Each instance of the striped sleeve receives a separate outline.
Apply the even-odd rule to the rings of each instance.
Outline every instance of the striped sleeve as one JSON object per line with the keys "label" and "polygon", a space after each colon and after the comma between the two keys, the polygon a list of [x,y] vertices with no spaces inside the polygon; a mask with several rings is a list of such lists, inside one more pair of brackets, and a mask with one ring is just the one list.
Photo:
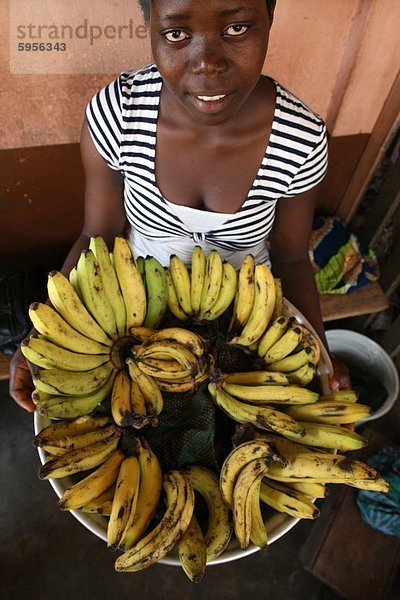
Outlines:
{"label": "striped sleeve", "polygon": [[292,197],[305,192],[311,189],[319,183],[324,177],[326,173],[328,162],[328,148],[326,127],[324,123],[321,123],[321,131],[315,144],[309,153],[306,159],[292,180],[284,197]]}
{"label": "striped sleeve", "polygon": [[120,165],[120,154],[122,123],[121,95],[120,78],[118,78],[101,90],[91,99],[86,109],[86,118],[91,136],[97,150],[109,167],[115,170],[121,170]]}

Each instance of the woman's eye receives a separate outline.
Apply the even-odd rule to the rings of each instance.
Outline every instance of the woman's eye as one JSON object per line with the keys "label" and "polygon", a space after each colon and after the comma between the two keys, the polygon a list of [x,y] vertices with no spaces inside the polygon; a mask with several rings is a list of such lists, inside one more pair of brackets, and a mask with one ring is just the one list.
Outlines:
{"label": "woman's eye", "polygon": [[172,42],[179,42],[184,41],[184,40],[189,38],[188,34],[181,30],[177,29],[178,30],[173,30],[169,31],[164,34],[167,41]]}
{"label": "woman's eye", "polygon": [[249,27],[247,25],[239,24],[235,24],[226,28],[224,32],[226,35],[233,36],[238,36],[243,34],[247,31]]}

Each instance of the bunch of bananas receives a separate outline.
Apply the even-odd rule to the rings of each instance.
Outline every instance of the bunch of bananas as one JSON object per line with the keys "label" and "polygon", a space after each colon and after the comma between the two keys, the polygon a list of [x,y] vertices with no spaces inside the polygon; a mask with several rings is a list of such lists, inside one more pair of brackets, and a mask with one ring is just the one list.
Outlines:
{"label": "bunch of bananas", "polygon": [[282,315],[283,307],[282,289],[280,280],[274,278],[270,270],[266,264],[262,263],[255,265],[253,255],[248,255],[245,259],[239,272],[237,291],[235,297],[233,313],[228,332],[231,338],[230,343],[254,350],[258,348],[258,342],[265,332],[271,320],[275,320]]}
{"label": "bunch of bananas", "polygon": [[228,309],[235,296],[237,284],[237,275],[235,270],[229,262],[223,260],[217,250],[212,250],[207,258],[200,246],[196,246],[193,251],[190,271],[179,257],[175,255],[170,256],[169,269],[167,273],[168,297],[168,306],[171,313],[179,320],[184,321],[189,319],[211,321],[216,319]]}
{"label": "bunch of bananas", "polygon": [[71,272],[69,279],[56,270],[49,273],[47,289],[51,305],[35,303],[30,306],[29,315],[37,332],[24,341],[21,348],[26,358],[38,367],[34,377],[35,388],[32,397],[41,414],[55,419],[74,418],[91,413],[102,402],[110,396],[117,373],[123,366],[119,352],[128,338],[130,327],[143,325],[151,305],[147,302],[145,286],[135,263],[129,246],[125,239],[120,237],[115,238],[114,248],[111,256],[103,239],[99,236],[90,239],[90,248],[82,252],[77,265]]}
{"label": "bunch of bananas", "polygon": [[49,458],[39,470],[39,479],[61,478],[98,467],[110,459],[117,452],[117,448],[120,437],[120,433],[108,417],[83,416],[70,421],[61,421],[44,428],[35,438],[35,445],[45,450]]}
{"label": "bunch of bananas", "polygon": [[[342,455],[319,452],[272,435],[259,437],[236,446],[225,460],[220,473],[220,486],[223,498],[227,505],[232,508],[235,534],[241,548],[246,549],[251,542],[262,548],[266,547],[268,540],[267,528],[260,502],[296,518],[314,519],[319,516],[319,512],[309,498],[323,496],[325,483],[343,483],[357,488],[385,492],[390,488],[387,483],[374,469],[359,461],[351,460]],[[294,484],[306,486],[296,489]]]}
{"label": "bunch of bananas", "polygon": [[[315,392],[297,385],[292,385],[286,374],[259,371],[227,374],[220,374],[207,386],[215,404],[232,419],[240,423],[248,423],[259,429],[278,433],[285,438],[296,441],[301,444],[344,451],[359,449],[365,445],[365,439],[354,432],[339,425],[356,422],[358,419],[366,417],[371,411],[370,407],[356,402],[356,394],[351,390],[332,392],[324,397]],[[277,410],[278,405],[282,410]]]}
{"label": "bunch of bananas", "polygon": [[[328,452],[354,450],[366,444],[364,438],[342,426],[367,416],[370,409],[358,403],[354,391],[336,392],[321,396],[307,387],[314,379],[320,357],[319,341],[303,325],[283,314],[282,286],[265,264],[255,264],[252,255],[246,257],[238,274],[214,249],[207,257],[199,246],[194,247],[190,269],[175,255],[166,269],[153,257],[140,257],[135,261],[126,239],[116,237],[112,254],[100,236],[91,239],[89,249],[83,252],[68,278],[56,271],[50,272],[48,282],[50,305],[34,303],[29,310],[36,332],[22,343],[22,352],[35,367],[33,398],[41,415],[60,420],[44,428],[35,438],[35,444],[46,452],[46,461],[39,471],[40,479],[60,478],[91,470],[88,475],[64,491],[59,508],[100,514],[107,517],[107,546],[124,552],[115,562],[116,571],[138,571],[155,563],[175,547],[183,570],[192,581],[201,581],[207,564],[225,551],[234,532],[241,549],[247,548],[251,542],[262,548],[268,544],[267,521],[268,507],[298,518],[316,518],[319,513],[312,500],[324,497],[327,483],[335,482],[387,492],[387,483],[366,465]],[[147,425],[155,426],[169,394],[193,392],[204,381],[216,406],[235,422],[247,424],[254,438],[232,449],[218,474],[196,465],[162,474],[158,459],[143,437],[136,437],[126,455],[128,432],[145,435]],[[191,322],[198,328],[230,311],[227,342],[253,357],[260,371],[221,373],[209,346],[199,334],[190,330]],[[168,326],[170,316],[185,323],[186,327]],[[97,416],[94,410],[107,399],[111,400]],[[207,518],[201,513],[207,506]]]}
{"label": "bunch of bananas", "polygon": [[160,390],[168,392],[185,392],[193,390],[208,377],[208,367],[205,352],[204,340],[197,334],[189,330],[178,327],[170,327],[152,333],[139,347],[135,348],[135,358],[137,366],[138,377],[152,378]]}

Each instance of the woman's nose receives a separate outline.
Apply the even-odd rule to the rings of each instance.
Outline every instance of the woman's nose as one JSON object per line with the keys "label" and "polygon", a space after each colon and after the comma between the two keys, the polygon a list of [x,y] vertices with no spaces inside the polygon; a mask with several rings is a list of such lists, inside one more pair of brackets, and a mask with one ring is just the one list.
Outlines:
{"label": "woman's nose", "polygon": [[192,60],[192,71],[196,74],[208,74],[221,73],[227,70],[228,66],[228,62],[227,59],[218,43],[212,43],[208,44],[204,43],[197,47]]}

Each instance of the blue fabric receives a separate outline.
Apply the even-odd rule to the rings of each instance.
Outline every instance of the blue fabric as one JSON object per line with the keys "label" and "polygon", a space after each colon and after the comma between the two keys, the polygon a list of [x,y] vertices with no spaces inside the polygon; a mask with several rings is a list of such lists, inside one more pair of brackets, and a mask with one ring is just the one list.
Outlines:
{"label": "blue fabric", "polygon": [[362,518],[374,528],[388,535],[400,537],[400,448],[386,446],[381,449],[379,453],[368,460],[367,463],[378,471],[390,485],[390,489],[388,493],[359,490],[357,497],[357,503],[361,512]]}
{"label": "blue fabric", "polygon": [[309,254],[314,270],[318,293],[347,293],[359,288],[378,278],[379,271],[375,254],[353,233],[338,219],[334,217],[316,217],[313,223]]}

